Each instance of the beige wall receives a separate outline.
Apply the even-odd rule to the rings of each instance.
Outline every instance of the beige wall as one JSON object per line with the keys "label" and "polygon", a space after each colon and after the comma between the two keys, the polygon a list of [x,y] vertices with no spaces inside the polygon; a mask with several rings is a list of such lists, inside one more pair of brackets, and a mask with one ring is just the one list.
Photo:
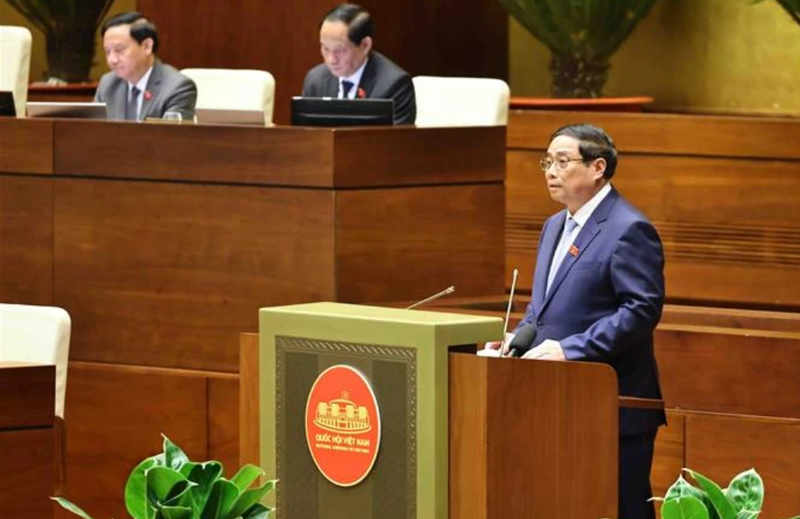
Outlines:
{"label": "beige wall", "polygon": [[[41,81],[46,80],[46,73],[47,69],[45,39],[43,33],[29,24],[17,11],[10,7],[8,3],[0,0],[0,25],[18,25],[27,27],[32,31],[33,42],[30,75],[32,81]],[[108,70],[101,45],[98,37],[98,45],[90,78],[97,79]],[[116,0],[110,11],[110,15],[122,12],[135,10],[137,0]]]}
{"label": "beige wall", "polygon": [[[800,115],[800,27],[777,3],[771,0],[754,6],[745,0],[660,0],[612,60],[612,69],[605,93],[609,96],[651,95],[656,101],[654,108],[668,110],[687,110],[717,112],[764,113]],[[548,72],[549,51],[531,36],[513,20],[510,29],[510,79],[512,96],[548,96],[550,83]]]}

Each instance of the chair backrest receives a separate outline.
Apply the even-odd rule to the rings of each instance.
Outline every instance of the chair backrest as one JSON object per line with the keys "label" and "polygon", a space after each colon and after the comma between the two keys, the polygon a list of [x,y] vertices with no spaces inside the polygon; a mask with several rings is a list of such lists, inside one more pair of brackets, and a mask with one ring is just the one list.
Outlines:
{"label": "chair backrest", "polygon": [[56,365],[55,414],[63,419],[66,388],[66,384],[71,325],[70,317],[64,309],[54,307],[8,304],[0,304],[0,360],[26,362],[45,364],[52,364]]}
{"label": "chair backrest", "polygon": [[507,124],[510,91],[508,85],[500,79],[481,78],[417,76],[413,78],[416,99],[417,115],[415,125],[420,126],[494,126]]}
{"label": "chair backrest", "polygon": [[17,117],[24,117],[28,91],[32,37],[30,32],[27,28],[21,27],[0,25],[0,90],[13,92]]}
{"label": "chair backrest", "polygon": [[180,71],[195,81],[198,91],[196,108],[207,108],[239,110],[263,110],[265,125],[271,125],[273,116],[275,81],[272,75],[268,72],[260,70],[187,68]]}

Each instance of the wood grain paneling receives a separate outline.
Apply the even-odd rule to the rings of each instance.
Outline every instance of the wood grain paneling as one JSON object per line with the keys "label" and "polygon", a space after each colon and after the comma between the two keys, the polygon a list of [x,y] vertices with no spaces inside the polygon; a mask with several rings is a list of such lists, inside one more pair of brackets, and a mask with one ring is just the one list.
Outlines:
{"label": "wood grain paneling", "polygon": [[423,185],[487,182],[503,182],[505,174],[505,127],[445,128],[420,128],[401,127],[366,130],[351,130],[343,129],[335,131],[335,186],[347,188],[356,187]]}
{"label": "wood grain paneling", "polygon": [[50,519],[53,515],[53,505],[48,496],[53,495],[55,479],[55,468],[53,461],[54,438],[52,428],[5,431],[0,431],[0,482],[0,517],[7,519]]}
{"label": "wood grain paneling", "polygon": [[337,193],[336,207],[337,237],[337,300],[347,302],[384,301],[407,299],[421,299],[454,284],[460,296],[502,292],[503,258],[498,252],[503,247],[502,226],[503,187],[500,183],[479,186],[464,186],[346,191]]}
{"label": "wood grain paneling", "polygon": [[53,289],[53,181],[52,177],[16,176],[0,175],[0,301],[10,303],[52,305]]}
{"label": "wood grain paneling", "polygon": [[0,171],[16,173],[51,174],[53,170],[53,130],[54,120],[37,120],[0,117]]}
{"label": "wood grain paneling", "polygon": [[[319,0],[312,0],[301,3],[242,0],[234,4],[209,0],[173,0],[169,2],[138,0],[137,9],[151,17],[158,26],[161,43],[159,54],[165,61],[177,67],[256,68],[270,71],[276,79],[275,120],[283,124],[289,121],[289,97],[301,94],[303,79],[307,71],[321,61],[318,29],[320,18],[335,4]],[[376,22],[375,47],[413,75],[423,74],[507,77],[508,36],[508,16],[498,3],[488,0],[442,0],[432,3],[419,0],[403,3],[368,0],[362,3],[372,14]],[[192,31],[186,31],[186,12],[192,12]]]}
{"label": "wood grain paneling", "polygon": [[221,374],[217,376],[208,378],[208,450],[207,459],[219,460],[225,468],[226,477],[231,478],[235,475],[240,465],[239,438],[240,411],[239,406],[239,377],[231,374]]}
{"label": "wood grain paneling", "polygon": [[730,308],[719,308],[688,305],[676,305],[666,304],[663,310],[661,324],[677,324],[728,328],[800,333],[800,313],[753,310]]}
{"label": "wood grain paneling", "polygon": [[796,375],[796,366],[800,365],[800,334],[666,324],[658,326],[655,333],[655,348],[660,371],[663,395],[668,406],[685,410],[699,410],[729,413],[783,417],[797,417],[800,406],[800,379]]}
{"label": "wood grain paneling", "polygon": [[67,457],[67,480],[63,494],[72,501],[88,508],[94,517],[125,517],[124,488],[129,474],[140,461],[162,451],[162,433],[181,447],[191,459],[202,460],[206,458],[208,441],[207,378],[199,373],[71,362],[69,368],[69,388],[66,405]]}
{"label": "wood grain paneling", "polygon": [[303,190],[264,190],[259,188],[65,179],[56,186],[55,301],[73,316],[73,338],[72,359],[237,372],[238,368],[238,333],[257,330],[257,310],[260,306],[331,299],[333,295],[333,194],[325,191]]}
{"label": "wood grain paneling", "polygon": [[239,402],[239,414],[240,418],[239,431],[239,441],[240,465],[250,463],[261,466],[260,447],[260,392],[259,335],[255,333],[241,333],[240,338],[240,372],[239,385],[240,389]]}
{"label": "wood grain paneling", "polygon": [[685,443],[685,415],[670,409],[667,413],[667,426],[659,428],[656,440],[653,463],[651,471],[651,483],[654,496],[664,496],[668,488],[674,483],[685,464],[684,457]]}
{"label": "wood grain paneling", "polygon": [[65,120],[56,122],[55,165],[57,173],[67,175],[89,175],[105,177],[250,184],[331,186],[331,167],[333,157],[332,130],[316,129],[268,128],[156,125],[145,125],[122,122],[74,121]]}
{"label": "wood grain paneling", "polygon": [[716,481],[724,488],[735,475],[753,467],[763,476],[765,487],[765,498],[762,516],[766,518],[779,518],[797,515],[800,510],[800,447],[800,420],[770,420],[751,418],[692,414],[686,417],[686,462],[687,466]]}
{"label": "wood grain paneling", "polygon": [[0,361],[0,429],[53,428],[55,402],[55,365],[40,365],[18,362]]}

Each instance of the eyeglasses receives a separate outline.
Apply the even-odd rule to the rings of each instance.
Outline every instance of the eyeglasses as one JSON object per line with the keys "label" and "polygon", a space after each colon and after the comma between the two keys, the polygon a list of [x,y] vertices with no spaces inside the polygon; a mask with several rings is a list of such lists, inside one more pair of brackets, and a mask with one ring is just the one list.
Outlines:
{"label": "eyeglasses", "polygon": [[542,172],[546,173],[554,163],[558,170],[563,170],[567,168],[570,162],[584,162],[584,158],[576,158],[558,157],[554,159],[550,157],[546,156],[540,160],[540,165]]}

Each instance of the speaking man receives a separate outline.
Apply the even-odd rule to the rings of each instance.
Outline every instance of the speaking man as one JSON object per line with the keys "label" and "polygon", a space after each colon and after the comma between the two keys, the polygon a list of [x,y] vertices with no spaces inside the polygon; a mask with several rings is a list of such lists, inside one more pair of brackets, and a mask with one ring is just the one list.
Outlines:
{"label": "speaking man", "polygon": [[[600,128],[586,124],[564,126],[553,133],[548,149],[540,164],[550,197],[566,207],[545,222],[538,247],[531,302],[516,332],[518,337],[528,337],[529,343],[516,352],[526,359],[564,360],[601,362],[611,365],[616,371],[621,395],[659,399],[661,395],[653,346],[653,332],[661,316],[664,298],[663,253],[661,241],[653,225],[610,184],[617,165],[617,151],[611,138]],[[653,519],[655,515],[649,478],[657,429],[665,422],[665,412],[635,409],[621,409],[619,427],[619,517],[627,519]]]}
{"label": "speaking man", "polygon": [[345,3],[337,6],[326,14],[320,24],[320,47],[324,63],[318,65],[308,72],[304,81],[303,97],[363,98],[394,99],[394,124],[414,124],[416,117],[416,106],[414,89],[411,76],[383,55],[373,50],[374,22],[369,13],[358,5]]}
{"label": "speaking man", "polygon": [[137,11],[116,15],[105,22],[101,29],[106,60],[111,71],[101,78],[95,96],[96,102],[106,102],[107,119],[141,121],[148,117],[161,118],[167,112],[179,112],[184,119],[193,119],[197,96],[197,88],[192,80],[156,58],[159,42],[156,26]]}

